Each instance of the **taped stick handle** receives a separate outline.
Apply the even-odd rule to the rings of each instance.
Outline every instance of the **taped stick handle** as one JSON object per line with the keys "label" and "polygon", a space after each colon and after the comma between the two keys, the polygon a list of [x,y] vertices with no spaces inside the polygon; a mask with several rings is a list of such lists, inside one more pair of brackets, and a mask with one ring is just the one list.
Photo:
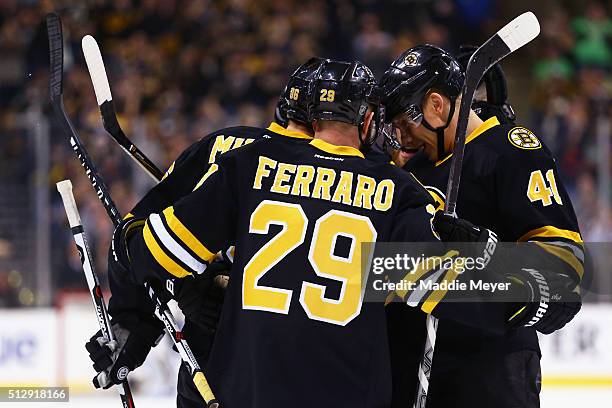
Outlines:
{"label": "taped stick handle", "polygon": [[220,404],[214,395],[208,382],[206,378],[201,370],[196,370],[193,375],[192,379],[196,387],[203,398],[207,403],[207,408],[219,408]]}
{"label": "taped stick handle", "polygon": [[81,220],[75,200],[73,192],[72,184],[70,180],[64,180],[56,183],[57,189],[62,199],[69,222],[70,228],[74,228],[81,225]]}

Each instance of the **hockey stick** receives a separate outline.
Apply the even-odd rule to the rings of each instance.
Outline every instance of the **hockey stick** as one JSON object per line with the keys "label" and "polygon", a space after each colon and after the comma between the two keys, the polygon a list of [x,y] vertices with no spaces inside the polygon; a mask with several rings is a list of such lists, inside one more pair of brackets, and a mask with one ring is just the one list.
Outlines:
{"label": "hockey stick", "polygon": [[[71,230],[80,258],[94,306],[100,329],[102,335],[111,341],[116,340],[112,330],[98,277],[95,271],[90,249],[88,243],[82,224],[80,216],[72,191],[72,183],[68,180],[64,180],[56,184],[62,199]],[[120,388],[120,395],[124,407],[129,408],[134,408],[134,403],[130,388],[126,378]]]}
{"label": "hockey stick", "polygon": [[[465,81],[462,88],[462,96],[458,117],[453,154],[447,187],[444,214],[456,216],[456,207],[461,175],[462,164],[465,146],[466,133],[470,111],[474,94],[480,81],[486,72],[494,65],[513,52],[527,44],[539,35],[540,27],[538,20],[532,12],[527,12],[518,16],[501,29],[474,52],[468,63],[465,76]],[[433,359],[438,321],[433,315],[429,314],[426,321],[427,334],[423,356],[418,374],[419,384],[414,406],[418,408],[425,408]]]}
{"label": "hockey stick", "polygon": [[[94,270],[89,250],[84,235],[76,207],[71,208],[69,214],[69,206],[62,195],[77,248],[79,252],[84,271],[95,309],[101,332],[110,340],[114,338],[105,304],[102,295],[97,277]],[[62,96],[63,40],[61,28],[61,22],[57,14],[51,13],[46,18],[49,42],[50,60],[50,89],[51,101],[56,113],[61,119],[60,121],[65,130],[71,131],[71,124],[65,113]],[[134,408],[134,402],[128,382],[126,378],[119,388],[120,397],[124,408]]]}
{"label": "hockey stick", "polygon": [[[71,145],[97,194],[114,225],[118,225],[122,219],[118,210],[111,198],[107,187],[95,167],[65,111],[63,106],[62,87],[63,52],[61,30],[61,23],[57,14],[50,14],[47,20],[49,35],[51,62],[51,73],[50,82],[51,102],[58,117],[64,129],[69,136]],[[172,339],[183,361],[189,368],[196,387],[209,408],[219,408],[220,404],[216,399],[198,363],[193,355],[189,346],[178,327],[171,312],[165,302],[158,296],[150,285],[145,284],[148,293],[155,305],[155,314],[163,323],[168,333]]]}
{"label": "hockey stick", "polygon": [[87,35],[82,38],[82,49],[90,75],[97,101],[100,111],[104,128],[119,145],[123,149],[156,181],[160,181],[164,173],[126,136],[119,124],[105,68],[100,50],[96,41],[91,35]]}
{"label": "hockey stick", "polygon": [[475,51],[469,60],[466,70],[465,81],[462,90],[462,96],[458,118],[453,155],[446,193],[445,214],[456,216],[456,207],[459,188],[469,114],[474,95],[480,81],[486,72],[494,65],[513,52],[535,39],[540,34],[540,27],[537,17],[531,12],[527,12],[518,16],[500,30]]}

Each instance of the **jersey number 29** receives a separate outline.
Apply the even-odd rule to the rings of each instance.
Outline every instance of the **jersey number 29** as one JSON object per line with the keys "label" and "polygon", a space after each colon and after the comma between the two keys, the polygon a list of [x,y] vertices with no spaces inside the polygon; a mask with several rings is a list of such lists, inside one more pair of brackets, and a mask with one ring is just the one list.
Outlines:
{"label": "jersey number 29", "polygon": [[[337,210],[331,210],[316,220],[312,236],[309,240],[308,260],[317,275],[342,282],[342,286],[339,299],[325,298],[325,286],[307,282],[302,282],[299,298],[300,303],[309,318],[342,326],[346,325],[360,313],[362,301],[362,276],[361,271],[362,247],[361,243],[374,242],[378,234],[368,217]],[[263,200],[253,212],[250,218],[249,232],[255,234],[268,234],[270,225],[279,225],[282,230],[256,252],[245,266],[242,287],[242,301],[244,309],[256,310],[288,314],[293,292],[292,290],[259,285],[260,279],[286,256],[306,241],[306,234],[309,221],[300,205],[277,201]],[[334,255],[336,240],[341,236],[352,240],[348,257]]]}

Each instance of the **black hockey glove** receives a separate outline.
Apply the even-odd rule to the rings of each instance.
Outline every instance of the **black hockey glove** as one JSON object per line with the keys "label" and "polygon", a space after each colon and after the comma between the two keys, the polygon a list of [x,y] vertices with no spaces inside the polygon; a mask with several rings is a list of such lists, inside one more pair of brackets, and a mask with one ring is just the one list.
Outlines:
{"label": "black hockey glove", "polygon": [[128,279],[130,267],[130,260],[128,251],[127,242],[131,235],[144,227],[145,222],[145,218],[130,218],[123,221],[114,229],[109,254],[108,263],[109,273],[113,273],[119,281],[124,281]]}
{"label": "black hockey glove", "polygon": [[434,217],[433,224],[436,231],[440,236],[441,240],[445,242],[486,242],[488,235],[486,228],[479,227],[466,220],[448,215],[445,214],[441,211],[437,211]]}
{"label": "black hockey glove", "polygon": [[98,331],[85,345],[94,368],[98,374],[93,378],[93,383],[96,388],[102,388],[106,389],[125,380],[129,372],[142,365],[151,348],[159,342],[163,336],[163,328],[159,321],[149,320],[136,322],[112,323],[112,329],[116,340],[110,341]]}
{"label": "black hockey glove", "polygon": [[[525,247],[515,250],[506,247],[503,251],[494,252],[497,246],[497,236],[490,230],[478,227],[465,220],[448,216],[439,211],[434,218],[434,227],[444,242],[474,242],[483,244],[474,246],[474,255],[482,254],[486,261],[484,265],[488,265],[487,270],[501,282],[509,282],[513,285],[508,293],[512,302],[505,303],[510,327],[532,327],[543,334],[549,334],[563,327],[577,314],[581,307],[581,297],[574,289],[576,283],[570,277],[544,269],[538,270],[523,267],[531,255],[525,252]],[[495,254],[494,262],[489,263]]]}
{"label": "black hockey glove", "polygon": [[205,274],[197,276],[192,279],[184,279],[176,283],[175,296],[179,307],[185,315],[186,319],[191,321],[207,332],[213,334],[216,330],[220,315],[225,293],[225,285],[222,284],[226,279],[229,272],[229,265],[225,262],[214,262],[207,267]]}
{"label": "black hockey glove", "polygon": [[477,226],[466,220],[448,215],[445,215],[442,211],[438,211],[435,215],[433,221],[434,228],[443,242],[474,243],[470,254],[462,254],[476,258],[480,257],[484,258],[483,266],[485,266],[490,262],[497,247],[498,239],[496,234],[492,231],[486,228]]}
{"label": "black hockey glove", "polygon": [[[514,124],[516,117],[513,107],[508,102],[508,89],[506,76],[500,64],[498,63],[488,70],[481,81],[481,84],[484,83],[486,88],[486,97],[483,101],[475,98],[472,104],[472,108],[477,115],[483,120],[487,120],[493,116],[496,116],[502,124]],[[469,59],[476,52],[477,46],[461,45],[457,58],[465,73]]]}
{"label": "black hockey glove", "polygon": [[528,301],[525,306],[517,311],[514,315],[510,317],[509,322],[512,327],[531,327],[544,334],[549,334],[564,327],[581,309],[581,297],[575,288],[575,283],[571,278],[551,271],[522,268],[507,274],[508,278],[524,287],[526,297]]}

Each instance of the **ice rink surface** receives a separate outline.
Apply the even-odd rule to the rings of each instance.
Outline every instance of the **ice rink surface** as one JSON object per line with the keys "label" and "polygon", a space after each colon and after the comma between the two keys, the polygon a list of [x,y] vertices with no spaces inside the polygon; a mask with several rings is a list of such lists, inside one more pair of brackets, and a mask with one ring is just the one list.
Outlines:
{"label": "ice rink surface", "polygon": [[[541,397],[541,408],[574,408],[578,407],[599,408],[608,408],[612,406],[612,388],[574,388],[562,389],[557,387],[543,391]],[[101,396],[73,397],[69,403],[0,403],[0,407],[31,408],[63,408],[68,407],[75,408],[79,407],[90,408],[120,407],[119,397],[115,395],[113,390],[107,390],[105,391],[100,391]],[[174,397],[147,397],[143,395],[135,395],[134,400],[137,408],[167,408],[176,406]]]}

